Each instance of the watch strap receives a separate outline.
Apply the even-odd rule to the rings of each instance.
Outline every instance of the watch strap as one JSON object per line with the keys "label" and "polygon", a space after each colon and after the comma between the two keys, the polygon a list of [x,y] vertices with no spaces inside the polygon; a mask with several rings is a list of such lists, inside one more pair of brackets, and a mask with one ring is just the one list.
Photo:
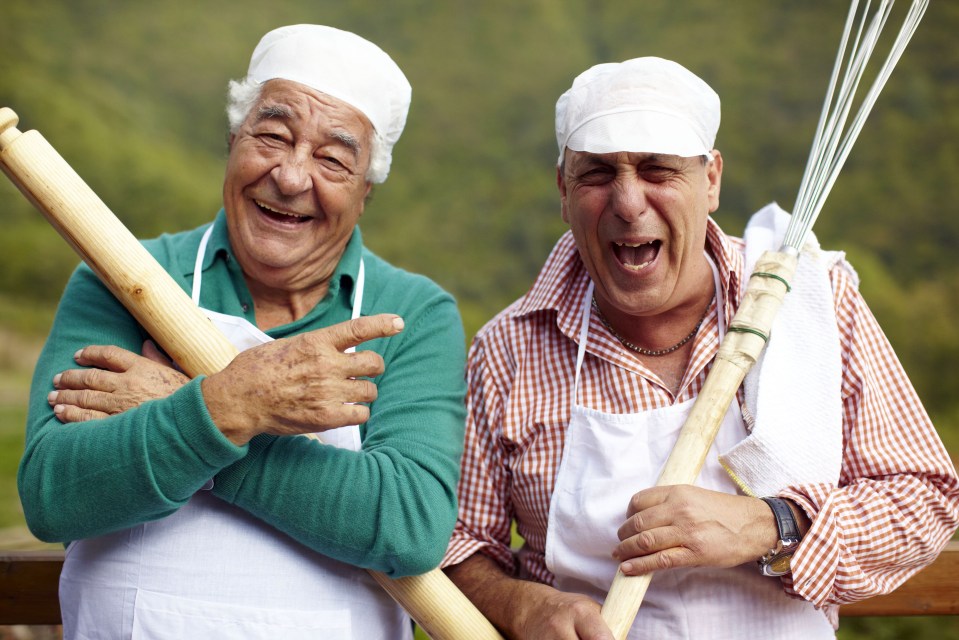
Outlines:
{"label": "watch strap", "polygon": [[801,538],[797,522],[793,513],[785,499],[774,497],[763,497],[762,499],[771,509],[775,518],[779,534],[779,539],[784,543],[791,541],[798,542]]}
{"label": "watch strap", "polygon": [[761,574],[765,576],[776,577],[784,575],[791,572],[791,557],[802,538],[793,512],[788,503],[785,499],[774,497],[765,497],[761,500],[767,503],[772,511],[777,525],[779,536],[776,546],[758,560]]}

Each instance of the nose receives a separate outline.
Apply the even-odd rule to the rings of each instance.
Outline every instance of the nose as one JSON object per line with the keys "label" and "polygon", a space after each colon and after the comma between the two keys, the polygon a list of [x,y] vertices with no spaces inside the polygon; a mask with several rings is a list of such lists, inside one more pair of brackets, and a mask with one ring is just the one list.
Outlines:
{"label": "nose", "polygon": [[310,172],[310,159],[307,153],[296,148],[289,150],[272,170],[271,174],[281,193],[291,196],[301,193],[310,189],[312,185],[312,180]]}
{"label": "nose", "polygon": [[639,218],[647,209],[647,202],[646,184],[642,179],[634,174],[619,174],[614,182],[609,204],[612,211],[616,216],[627,222],[632,222]]}

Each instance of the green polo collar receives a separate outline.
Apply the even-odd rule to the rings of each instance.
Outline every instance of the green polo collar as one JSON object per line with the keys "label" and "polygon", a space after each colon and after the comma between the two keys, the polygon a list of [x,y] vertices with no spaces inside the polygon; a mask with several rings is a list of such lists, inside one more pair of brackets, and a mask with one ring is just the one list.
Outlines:
{"label": "green polo collar", "polygon": [[[352,307],[355,291],[356,279],[363,250],[362,235],[360,229],[356,226],[350,239],[329,283],[328,291],[324,299],[316,306],[326,308],[334,299],[348,308]],[[213,222],[214,228],[209,239],[201,267],[204,273],[208,272],[216,261],[224,261],[229,269],[239,269],[239,264],[236,259],[229,240],[225,210],[221,208]],[[316,309],[302,319],[307,320],[313,316]]]}

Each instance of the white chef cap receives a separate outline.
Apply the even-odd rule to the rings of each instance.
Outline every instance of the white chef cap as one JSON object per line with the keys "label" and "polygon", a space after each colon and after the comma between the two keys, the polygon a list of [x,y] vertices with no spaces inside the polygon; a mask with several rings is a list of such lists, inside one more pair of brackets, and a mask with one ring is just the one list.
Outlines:
{"label": "white chef cap", "polygon": [[378,46],[355,34],[328,26],[301,24],[277,28],[264,35],[253,52],[247,76],[260,84],[272,79],[284,79],[300,83],[348,103],[366,116],[385,145],[385,168],[372,181],[383,182],[388,174],[392,148],[399,138],[404,128],[411,100],[411,86],[398,65]]}
{"label": "white chef cap", "polygon": [[575,78],[572,87],[557,100],[555,127],[561,165],[565,148],[593,153],[632,152],[658,153],[688,157],[699,155],[710,157],[720,122],[720,103],[718,95],[701,79],[677,63],[656,57],[642,57],[619,63],[607,63],[595,65]]}

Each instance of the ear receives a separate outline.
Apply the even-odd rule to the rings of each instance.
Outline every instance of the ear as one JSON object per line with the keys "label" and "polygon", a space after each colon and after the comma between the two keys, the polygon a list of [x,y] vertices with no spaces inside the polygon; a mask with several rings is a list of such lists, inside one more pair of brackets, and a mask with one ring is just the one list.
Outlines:
{"label": "ear", "polygon": [[716,211],[719,206],[719,201],[723,163],[722,154],[715,149],[711,151],[712,161],[706,164],[706,175],[708,182],[707,194],[709,205],[709,213]]}
{"label": "ear", "polygon": [[567,205],[567,190],[564,178],[562,167],[558,166],[557,169],[557,186],[560,194],[561,204],[561,211],[562,219],[569,225],[569,219]]}
{"label": "ear", "polygon": [[365,206],[371,199],[374,186],[372,182],[367,181],[363,199],[361,201],[360,206],[359,217],[361,217],[365,211]]}

